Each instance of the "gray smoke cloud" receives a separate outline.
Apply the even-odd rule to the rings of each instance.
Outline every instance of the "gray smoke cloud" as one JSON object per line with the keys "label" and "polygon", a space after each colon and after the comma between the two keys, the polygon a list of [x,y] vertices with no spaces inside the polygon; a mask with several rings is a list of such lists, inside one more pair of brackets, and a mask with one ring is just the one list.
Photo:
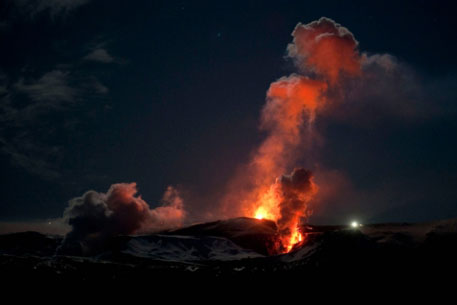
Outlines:
{"label": "gray smoke cloud", "polygon": [[280,229],[287,229],[291,222],[296,225],[295,221],[300,218],[307,216],[308,211],[307,206],[313,192],[314,188],[312,180],[313,175],[310,171],[303,168],[297,168],[289,175],[283,175],[277,182],[278,190],[281,194],[281,200],[279,204],[280,212],[280,217],[278,220],[278,225]]}
{"label": "gray smoke cloud", "polygon": [[295,168],[290,175],[282,175],[276,182],[274,186],[276,194],[279,199],[279,218],[277,219],[277,223],[280,235],[281,246],[287,249],[288,245],[290,246],[291,238],[293,238],[293,233],[299,225],[301,219],[310,216],[311,210],[309,206],[310,201],[317,191],[317,187],[313,181],[313,176],[312,172],[303,168]]}
{"label": "gray smoke cloud", "polygon": [[154,232],[181,226],[185,216],[183,202],[177,190],[170,186],[167,189],[162,200],[162,206],[152,209],[137,193],[136,183],[118,183],[111,186],[106,194],[90,190],[80,197],[73,198],[64,212],[64,220],[71,226],[71,230],[65,237],[60,251],[82,254],[89,254],[95,252],[102,247],[107,239],[117,235]]}

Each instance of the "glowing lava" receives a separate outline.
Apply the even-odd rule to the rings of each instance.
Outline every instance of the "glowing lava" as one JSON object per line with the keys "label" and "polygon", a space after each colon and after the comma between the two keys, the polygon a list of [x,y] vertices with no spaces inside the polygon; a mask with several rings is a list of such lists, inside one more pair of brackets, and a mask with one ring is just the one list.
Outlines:
{"label": "glowing lava", "polygon": [[256,204],[256,208],[250,216],[259,219],[268,219],[273,221],[277,224],[278,232],[278,241],[276,247],[272,252],[279,253],[286,253],[291,251],[295,245],[303,241],[305,236],[300,232],[300,223],[301,219],[306,218],[310,215],[309,202],[317,192],[318,188],[313,181],[313,177],[311,172],[302,168],[297,168],[289,175],[283,175],[277,179],[275,183],[270,186],[268,190],[258,196],[258,200]]}
{"label": "glowing lava", "polygon": [[[285,237],[280,238],[281,246],[282,250],[278,251],[282,253],[287,253],[291,251],[294,247],[296,245],[304,241],[305,237],[305,235],[304,234],[300,232],[300,230],[298,226],[294,227],[296,228],[292,228],[292,232],[288,235]],[[260,206],[255,213],[255,218],[260,220],[265,219],[273,220],[275,219],[271,217],[273,213],[269,213],[265,208],[266,207]]]}
{"label": "glowing lava", "polygon": [[290,252],[293,248],[296,245],[300,243],[304,240],[304,237],[302,233],[297,229],[296,231],[292,233],[291,237],[286,247],[286,252]]}
{"label": "glowing lava", "polygon": [[[282,238],[281,241],[282,250],[278,252],[286,253],[290,252],[294,247],[296,245],[304,241],[304,236],[300,231],[298,225],[296,228],[291,231],[290,237]],[[264,208],[266,207],[261,206],[256,210],[254,218],[261,220],[264,219],[274,220],[274,218],[272,218],[272,213],[270,213]]]}

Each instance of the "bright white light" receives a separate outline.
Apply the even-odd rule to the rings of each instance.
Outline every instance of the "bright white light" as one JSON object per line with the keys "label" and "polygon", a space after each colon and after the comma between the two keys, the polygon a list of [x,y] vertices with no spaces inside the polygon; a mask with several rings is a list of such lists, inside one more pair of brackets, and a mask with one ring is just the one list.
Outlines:
{"label": "bright white light", "polygon": [[352,228],[356,228],[360,226],[359,225],[358,222],[354,221],[352,223],[351,221],[351,226]]}

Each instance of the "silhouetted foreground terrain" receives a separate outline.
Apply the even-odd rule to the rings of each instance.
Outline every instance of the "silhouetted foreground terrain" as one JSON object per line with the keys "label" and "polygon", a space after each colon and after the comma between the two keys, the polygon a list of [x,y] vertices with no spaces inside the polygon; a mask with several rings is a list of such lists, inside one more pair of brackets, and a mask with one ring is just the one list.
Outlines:
{"label": "silhouetted foreground terrain", "polygon": [[186,280],[206,278],[268,279],[272,277],[276,279],[296,277],[314,278],[318,275],[334,275],[334,279],[343,280],[346,276],[389,275],[407,277],[432,273],[437,275],[457,270],[457,219],[430,223],[412,224],[389,224],[367,225],[357,229],[339,226],[309,226],[302,229],[308,233],[305,243],[294,248],[290,253],[272,256],[268,256],[268,248],[275,235],[275,224],[269,221],[246,218],[236,218],[227,220],[201,224],[159,234],[140,236],[120,236],[110,239],[95,252],[83,256],[77,246],[61,248],[63,237],[45,235],[35,232],[15,233],[0,236],[0,273],[5,278],[37,281],[56,280],[80,280],[96,281],[141,279],[154,280],[175,279]]}

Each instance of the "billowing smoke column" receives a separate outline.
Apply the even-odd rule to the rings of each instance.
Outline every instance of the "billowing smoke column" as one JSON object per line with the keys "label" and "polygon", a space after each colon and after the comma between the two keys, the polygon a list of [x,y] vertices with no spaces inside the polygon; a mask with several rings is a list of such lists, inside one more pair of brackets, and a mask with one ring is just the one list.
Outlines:
{"label": "billowing smoke column", "polygon": [[277,223],[281,240],[281,244],[278,246],[285,247],[279,250],[288,252],[292,249],[293,245],[301,241],[303,237],[301,233],[297,229],[300,223],[300,219],[309,216],[310,212],[308,208],[308,203],[317,191],[317,187],[312,180],[312,173],[304,168],[294,169],[291,175],[284,175],[279,179],[276,182],[273,187],[278,197],[278,204],[280,217],[277,219]]}
{"label": "billowing smoke column", "polygon": [[305,73],[313,72],[317,74],[317,78],[320,78],[327,82],[334,84],[338,82],[342,74],[355,75],[360,74],[361,62],[361,58],[357,49],[358,43],[351,32],[346,28],[336,23],[330,19],[323,17],[306,25],[298,23],[292,34],[294,38],[292,43],[288,45],[288,56],[294,58],[298,67]]}
{"label": "billowing smoke column", "polygon": [[[272,219],[276,221],[280,230],[281,244],[277,251],[289,251],[295,243],[302,238],[297,227],[301,218],[308,216],[309,211],[308,204],[318,189],[310,172],[303,169],[297,169],[289,176],[282,176],[274,182],[275,178],[291,170],[297,160],[304,152],[303,146],[311,144],[313,137],[313,124],[319,112],[326,106],[328,98],[327,93],[331,88],[337,88],[342,77],[352,77],[360,74],[361,58],[357,49],[357,42],[348,30],[330,19],[324,17],[305,25],[299,22],[292,33],[293,41],[287,48],[288,56],[293,59],[299,73],[283,77],[271,84],[267,94],[267,101],[262,111],[260,128],[268,133],[266,138],[254,152],[250,164],[237,175],[229,186],[229,191],[225,201],[230,208],[236,207],[237,212],[251,217]],[[241,202],[238,207],[234,202]],[[305,142],[306,134],[309,141]]]}
{"label": "billowing smoke column", "polygon": [[182,201],[177,191],[171,185],[166,191],[162,200],[163,206],[153,209],[139,196],[135,196],[137,192],[136,183],[119,183],[111,186],[107,193],[101,193],[94,191],[88,191],[82,196],[70,200],[69,205],[64,212],[64,219],[73,228],[66,236],[60,251],[73,253],[88,254],[96,251],[104,245],[104,241],[111,237],[123,234],[128,234],[144,232],[152,232],[180,226],[185,214]]}

